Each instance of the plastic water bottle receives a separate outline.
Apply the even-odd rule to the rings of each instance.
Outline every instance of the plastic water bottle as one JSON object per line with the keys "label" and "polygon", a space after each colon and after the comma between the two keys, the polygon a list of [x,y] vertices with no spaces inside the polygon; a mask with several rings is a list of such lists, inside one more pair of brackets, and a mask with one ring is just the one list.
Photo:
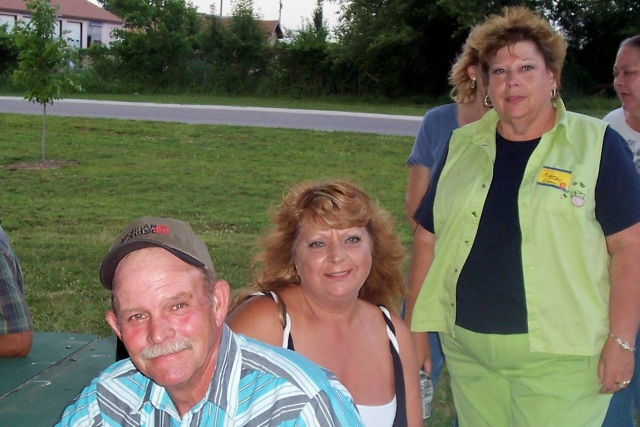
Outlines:
{"label": "plastic water bottle", "polygon": [[429,418],[431,414],[431,410],[433,394],[433,387],[432,382],[428,374],[421,370],[420,373],[420,379],[422,400],[423,420]]}

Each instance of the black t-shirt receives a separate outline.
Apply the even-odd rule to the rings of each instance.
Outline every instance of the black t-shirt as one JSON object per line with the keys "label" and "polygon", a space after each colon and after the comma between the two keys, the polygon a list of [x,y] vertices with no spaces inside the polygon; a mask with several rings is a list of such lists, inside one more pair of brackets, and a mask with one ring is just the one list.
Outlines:
{"label": "black t-shirt", "polygon": [[[480,220],[477,234],[470,253],[460,275],[457,286],[457,325],[479,333],[509,334],[524,333],[528,332],[524,282],[522,270],[521,239],[517,198],[525,168],[539,141],[511,142],[496,134],[496,158],[494,166],[494,174]],[[594,213],[606,236],[614,234],[640,222],[640,179],[632,160],[632,154],[623,138],[609,126],[605,132],[599,173],[595,190],[596,209]],[[447,155],[446,151],[431,182],[430,188],[414,216],[415,220],[428,231],[434,232],[433,205],[441,170]]]}

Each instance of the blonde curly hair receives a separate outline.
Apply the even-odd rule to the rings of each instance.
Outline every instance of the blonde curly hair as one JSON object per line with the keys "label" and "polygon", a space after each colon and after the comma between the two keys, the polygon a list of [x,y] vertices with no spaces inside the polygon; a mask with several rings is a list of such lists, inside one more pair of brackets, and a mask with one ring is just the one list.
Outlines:
{"label": "blonde curly hair", "polygon": [[501,48],[513,45],[518,42],[527,41],[533,42],[544,59],[546,67],[551,70],[555,77],[558,91],[560,90],[561,72],[567,49],[567,43],[562,33],[552,27],[547,20],[525,7],[505,7],[502,15],[492,15],[482,24],[474,28],[473,32],[476,32],[479,42],[478,48],[480,64],[483,74],[484,81],[488,83],[489,62]]}
{"label": "blonde curly hair", "polygon": [[465,42],[460,53],[451,68],[448,80],[452,87],[450,95],[453,100],[457,103],[464,103],[474,100],[477,95],[477,84],[469,76],[467,70],[469,66],[479,65],[479,55],[478,51],[479,37],[476,30],[474,28],[470,33]]}

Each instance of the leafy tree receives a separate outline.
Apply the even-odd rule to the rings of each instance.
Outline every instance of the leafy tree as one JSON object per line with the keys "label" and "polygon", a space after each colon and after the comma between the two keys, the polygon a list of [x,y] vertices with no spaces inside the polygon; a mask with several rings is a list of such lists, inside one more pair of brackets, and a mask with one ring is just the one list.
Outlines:
{"label": "leafy tree", "polygon": [[313,13],[312,22],[312,28],[313,34],[316,40],[320,42],[326,42],[329,34],[326,23],[324,19],[323,6],[323,0],[316,0],[316,6]]}
{"label": "leafy tree", "polygon": [[619,43],[625,38],[637,34],[638,30],[637,24],[640,20],[640,4],[635,0],[614,0],[610,1],[590,0],[494,0],[490,1],[472,0],[439,0],[459,22],[461,30],[467,29],[479,22],[492,13],[500,13],[504,6],[524,5],[535,10],[563,30],[568,42],[568,50],[563,73],[563,86],[571,92],[583,94],[601,90],[611,83],[611,71]]}
{"label": "leafy tree", "polygon": [[511,6],[525,6],[540,13],[545,17],[550,18],[550,12],[556,0],[457,0],[438,0],[439,5],[445,8],[458,21],[459,27],[459,31],[467,33],[470,28],[482,21],[488,16],[492,14],[501,14],[504,7]]}
{"label": "leafy tree", "polygon": [[261,77],[265,74],[268,61],[266,32],[254,10],[253,0],[236,0],[233,9],[231,19],[228,24],[229,34],[225,55],[233,59],[232,66],[232,74],[238,77],[235,89],[239,92],[245,92],[255,90]]}
{"label": "leafy tree", "polygon": [[266,74],[269,63],[269,50],[265,30],[254,11],[252,0],[236,0],[233,5],[233,9],[231,17],[227,19],[211,18],[200,44],[202,50],[206,56],[206,62],[214,66],[216,75],[215,79],[218,85],[227,92],[236,93],[255,93],[262,79]]}
{"label": "leafy tree", "polygon": [[54,100],[62,98],[64,93],[71,90],[79,90],[76,77],[69,68],[72,53],[62,35],[57,33],[58,21],[56,15],[57,7],[52,6],[50,0],[28,0],[26,6],[31,12],[31,19],[27,22],[19,21],[14,30],[15,42],[20,51],[18,58],[19,65],[13,74],[13,78],[16,83],[27,90],[25,98],[32,102],[36,102],[43,105],[43,125],[41,149],[41,160],[45,162],[46,110],[47,104],[53,104]]}
{"label": "leafy tree", "polygon": [[203,84],[210,89],[224,89],[224,78],[225,70],[229,67],[230,59],[225,56],[224,52],[228,43],[229,35],[228,26],[214,12],[214,4],[211,5],[212,13],[204,22],[203,28],[198,37],[198,57],[204,66]]}
{"label": "leafy tree", "polygon": [[640,4],[634,0],[618,0],[605,2],[593,0],[559,0],[554,6],[552,13],[553,18],[565,31],[569,44],[566,62],[563,73],[563,84],[574,92],[588,93],[601,92],[612,83],[612,68],[620,42],[624,39],[638,34],[638,22],[640,22]]}
{"label": "leafy tree", "polygon": [[275,66],[280,72],[280,84],[286,81],[286,87],[291,95],[303,95],[312,96],[332,92],[331,88],[333,53],[331,44],[327,40],[329,34],[323,16],[323,7],[322,0],[318,0],[311,21],[307,20],[297,34],[292,35],[292,40],[290,44],[283,44],[281,51],[277,57],[278,61]]}
{"label": "leafy tree", "polygon": [[391,97],[427,94],[437,95],[447,91],[447,71],[463,39],[460,35],[456,36],[458,27],[455,18],[436,0],[340,0],[343,4],[340,22],[337,33],[338,41],[341,45],[343,60],[352,62],[360,72],[360,87],[366,91],[375,92]]}
{"label": "leafy tree", "polygon": [[114,35],[119,39],[112,43],[111,52],[120,66],[120,76],[127,76],[135,81],[154,87],[159,87],[177,84],[189,80],[185,74],[188,69],[188,63],[193,57],[197,34],[200,28],[200,21],[195,6],[182,0],[101,0],[103,5],[124,20],[124,28],[114,30]]}
{"label": "leafy tree", "polygon": [[15,43],[14,36],[6,31],[7,25],[5,24],[0,25],[0,75],[17,67],[19,51]]}
{"label": "leafy tree", "polygon": [[406,96],[412,94],[442,95],[448,91],[446,76],[451,63],[472,26],[481,22],[490,14],[500,14],[505,6],[526,6],[538,12],[563,31],[569,44],[568,52],[563,74],[563,86],[571,92],[586,93],[601,90],[611,84],[611,69],[619,43],[625,38],[637,34],[640,20],[640,1],[631,0],[488,0],[328,0],[342,3],[342,11],[338,37],[344,63],[352,63],[360,73],[359,84],[362,92],[378,92],[391,96]]}
{"label": "leafy tree", "polygon": [[[323,17],[323,0],[317,0],[313,16],[289,42],[268,45],[265,32],[255,12],[253,0],[234,0],[232,17],[222,19],[212,16],[203,21],[189,0],[100,0],[106,8],[125,19],[125,28],[116,32],[119,39],[109,48],[87,50],[99,78],[90,80],[112,90],[142,86],[186,88],[193,84],[227,92],[249,94],[285,93],[307,96],[330,94],[381,95],[389,97],[410,97],[439,96],[448,93],[447,73],[470,28],[492,13],[501,13],[503,6],[525,5],[539,12],[565,33],[570,45],[563,73],[563,87],[584,93],[611,83],[611,68],[619,42],[624,38],[635,34],[640,17],[640,3],[634,0],[489,0],[326,0],[340,3],[342,12],[338,29],[330,36]],[[0,35],[0,62],[5,54],[10,55],[10,41]]]}

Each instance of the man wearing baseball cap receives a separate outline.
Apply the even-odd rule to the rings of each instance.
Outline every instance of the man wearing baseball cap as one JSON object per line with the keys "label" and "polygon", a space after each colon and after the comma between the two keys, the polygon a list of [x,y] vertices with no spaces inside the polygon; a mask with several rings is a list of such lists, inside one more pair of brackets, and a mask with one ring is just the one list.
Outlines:
{"label": "man wearing baseball cap", "polygon": [[143,217],[129,224],[115,240],[101,267],[100,278],[103,285],[112,292],[112,306],[105,317],[132,357],[115,363],[91,382],[65,411],[59,426],[244,426],[253,425],[358,426],[362,425],[350,395],[331,373],[324,371],[296,353],[264,345],[233,332],[225,325],[230,289],[228,282],[216,278],[212,262],[205,244],[185,222],[167,218]]}

